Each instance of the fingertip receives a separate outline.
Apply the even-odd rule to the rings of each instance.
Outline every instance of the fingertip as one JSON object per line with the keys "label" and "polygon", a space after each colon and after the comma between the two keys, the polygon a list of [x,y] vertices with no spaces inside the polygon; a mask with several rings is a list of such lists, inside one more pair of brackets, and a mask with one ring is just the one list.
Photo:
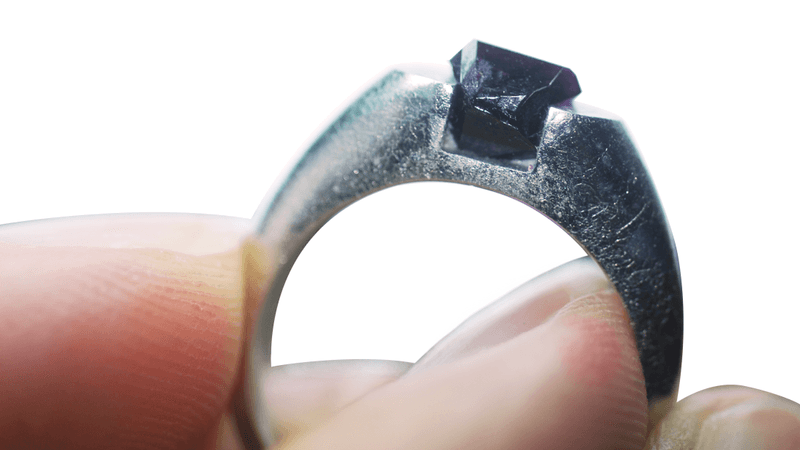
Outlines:
{"label": "fingertip", "polygon": [[582,421],[583,433],[594,436],[594,442],[603,442],[616,448],[640,449],[646,439],[648,406],[642,369],[628,315],[617,293],[612,289],[607,289],[573,300],[557,313],[549,326],[558,327],[565,336],[560,348],[563,382],[570,384],[575,391],[574,398],[580,402],[573,406],[573,415],[576,421]]}
{"label": "fingertip", "polygon": [[770,449],[788,449],[800,448],[800,404],[774,394],[742,386],[719,386],[695,393],[679,401],[653,431],[648,439],[646,448],[685,448],[708,449],[720,448],[741,449],[759,448]]}
{"label": "fingertip", "polygon": [[272,430],[271,442],[276,443],[291,435],[302,433],[317,426],[366,394],[401,377],[410,368],[410,363],[395,361],[373,360],[338,360],[294,364],[270,368],[261,382],[265,402],[269,407],[268,415]]}
{"label": "fingertip", "polygon": [[[0,415],[0,448],[91,448],[198,445],[228,400],[238,357],[242,318],[241,258],[232,243],[240,238],[240,222],[200,217],[172,219],[168,216],[151,217],[143,221],[120,217],[106,218],[73,220],[38,222],[29,235],[22,224],[2,233],[0,300],[0,398],[5,399]],[[171,239],[183,234],[188,253],[180,252],[181,243]],[[165,239],[173,243],[171,249],[152,247]],[[222,233],[225,243],[211,242]],[[204,255],[201,249],[222,251]]]}
{"label": "fingertip", "polygon": [[541,325],[571,301],[596,292],[611,288],[611,283],[596,263],[587,256],[566,263],[527,282],[476,313],[441,340],[418,361],[410,371],[414,372],[461,359],[510,340]]}

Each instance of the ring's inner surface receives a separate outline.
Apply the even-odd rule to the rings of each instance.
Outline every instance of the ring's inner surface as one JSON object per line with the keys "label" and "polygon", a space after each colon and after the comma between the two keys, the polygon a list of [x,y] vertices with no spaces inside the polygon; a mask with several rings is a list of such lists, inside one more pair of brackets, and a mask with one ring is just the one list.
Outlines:
{"label": "ring's inner surface", "polygon": [[386,359],[414,362],[435,343],[473,313],[530,279],[563,263],[585,255],[584,251],[571,237],[545,217],[527,206],[504,196],[478,188],[450,183],[426,182],[396,186],[369,196],[350,206],[336,216],[315,235],[296,262],[281,295],[273,333],[271,361],[273,365],[336,359]]}

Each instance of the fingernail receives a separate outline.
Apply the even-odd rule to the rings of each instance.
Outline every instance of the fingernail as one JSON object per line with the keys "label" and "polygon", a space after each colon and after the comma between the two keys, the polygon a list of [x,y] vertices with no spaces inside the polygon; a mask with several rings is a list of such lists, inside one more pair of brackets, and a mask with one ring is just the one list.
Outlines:
{"label": "fingernail", "polygon": [[410,364],[396,361],[362,360],[344,360],[340,361],[324,361],[278,366],[268,370],[262,382],[263,394],[269,407],[269,414],[272,427],[273,439],[278,441],[290,433],[295,433],[321,422],[370,391],[398,378],[409,369]]}
{"label": "fingernail", "polygon": [[700,430],[697,445],[697,450],[714,449],[728,449],[732,450],[747,449],[795,449],[800,448],[800,418],[795,413],[773,405],[765,405],[759,402],[746,402],[710,415],[703,423]]}
{"label": "fingernail", "polygon": [[439,342],[414,365],[413,372],[461,359],[507,341],[544,323],[571,301],[598,292],[613,288],[604,273],[590,258],[586,257],[569,262],[531,280],[475,314]]}

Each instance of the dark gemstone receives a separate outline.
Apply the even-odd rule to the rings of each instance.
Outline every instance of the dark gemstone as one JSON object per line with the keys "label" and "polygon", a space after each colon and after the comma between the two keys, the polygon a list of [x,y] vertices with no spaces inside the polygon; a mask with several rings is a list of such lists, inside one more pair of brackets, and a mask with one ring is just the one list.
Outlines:
{"label": "dark gemstone", "polygon": [[450,116],[450,128],[461,152],[486,157],[516,159],[530,159],[535,158],[549,107],[577,96],[581,91],[575,74],[569,69],[477,41],[472,41],[451,59],[454,74],[457,84]]}

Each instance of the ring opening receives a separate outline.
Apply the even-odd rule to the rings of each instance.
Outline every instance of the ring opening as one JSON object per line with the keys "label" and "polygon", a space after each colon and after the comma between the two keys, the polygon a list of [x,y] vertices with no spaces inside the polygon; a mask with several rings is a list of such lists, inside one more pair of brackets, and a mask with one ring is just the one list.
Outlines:
{"label": "ring opening", "polygon": [[396,186],[369,196],[350,206],[329,221],[308,244],[296,262],[284,287],[278,307],[273,333],[271,361],[273,366],[300,362],[343,359],[383,359],[414,362],[435,343],[472,314],[528,280],[557,266],[587,254],[576,242],[549,219],[516,200],[475,187],[450,183],[424,182]]}

